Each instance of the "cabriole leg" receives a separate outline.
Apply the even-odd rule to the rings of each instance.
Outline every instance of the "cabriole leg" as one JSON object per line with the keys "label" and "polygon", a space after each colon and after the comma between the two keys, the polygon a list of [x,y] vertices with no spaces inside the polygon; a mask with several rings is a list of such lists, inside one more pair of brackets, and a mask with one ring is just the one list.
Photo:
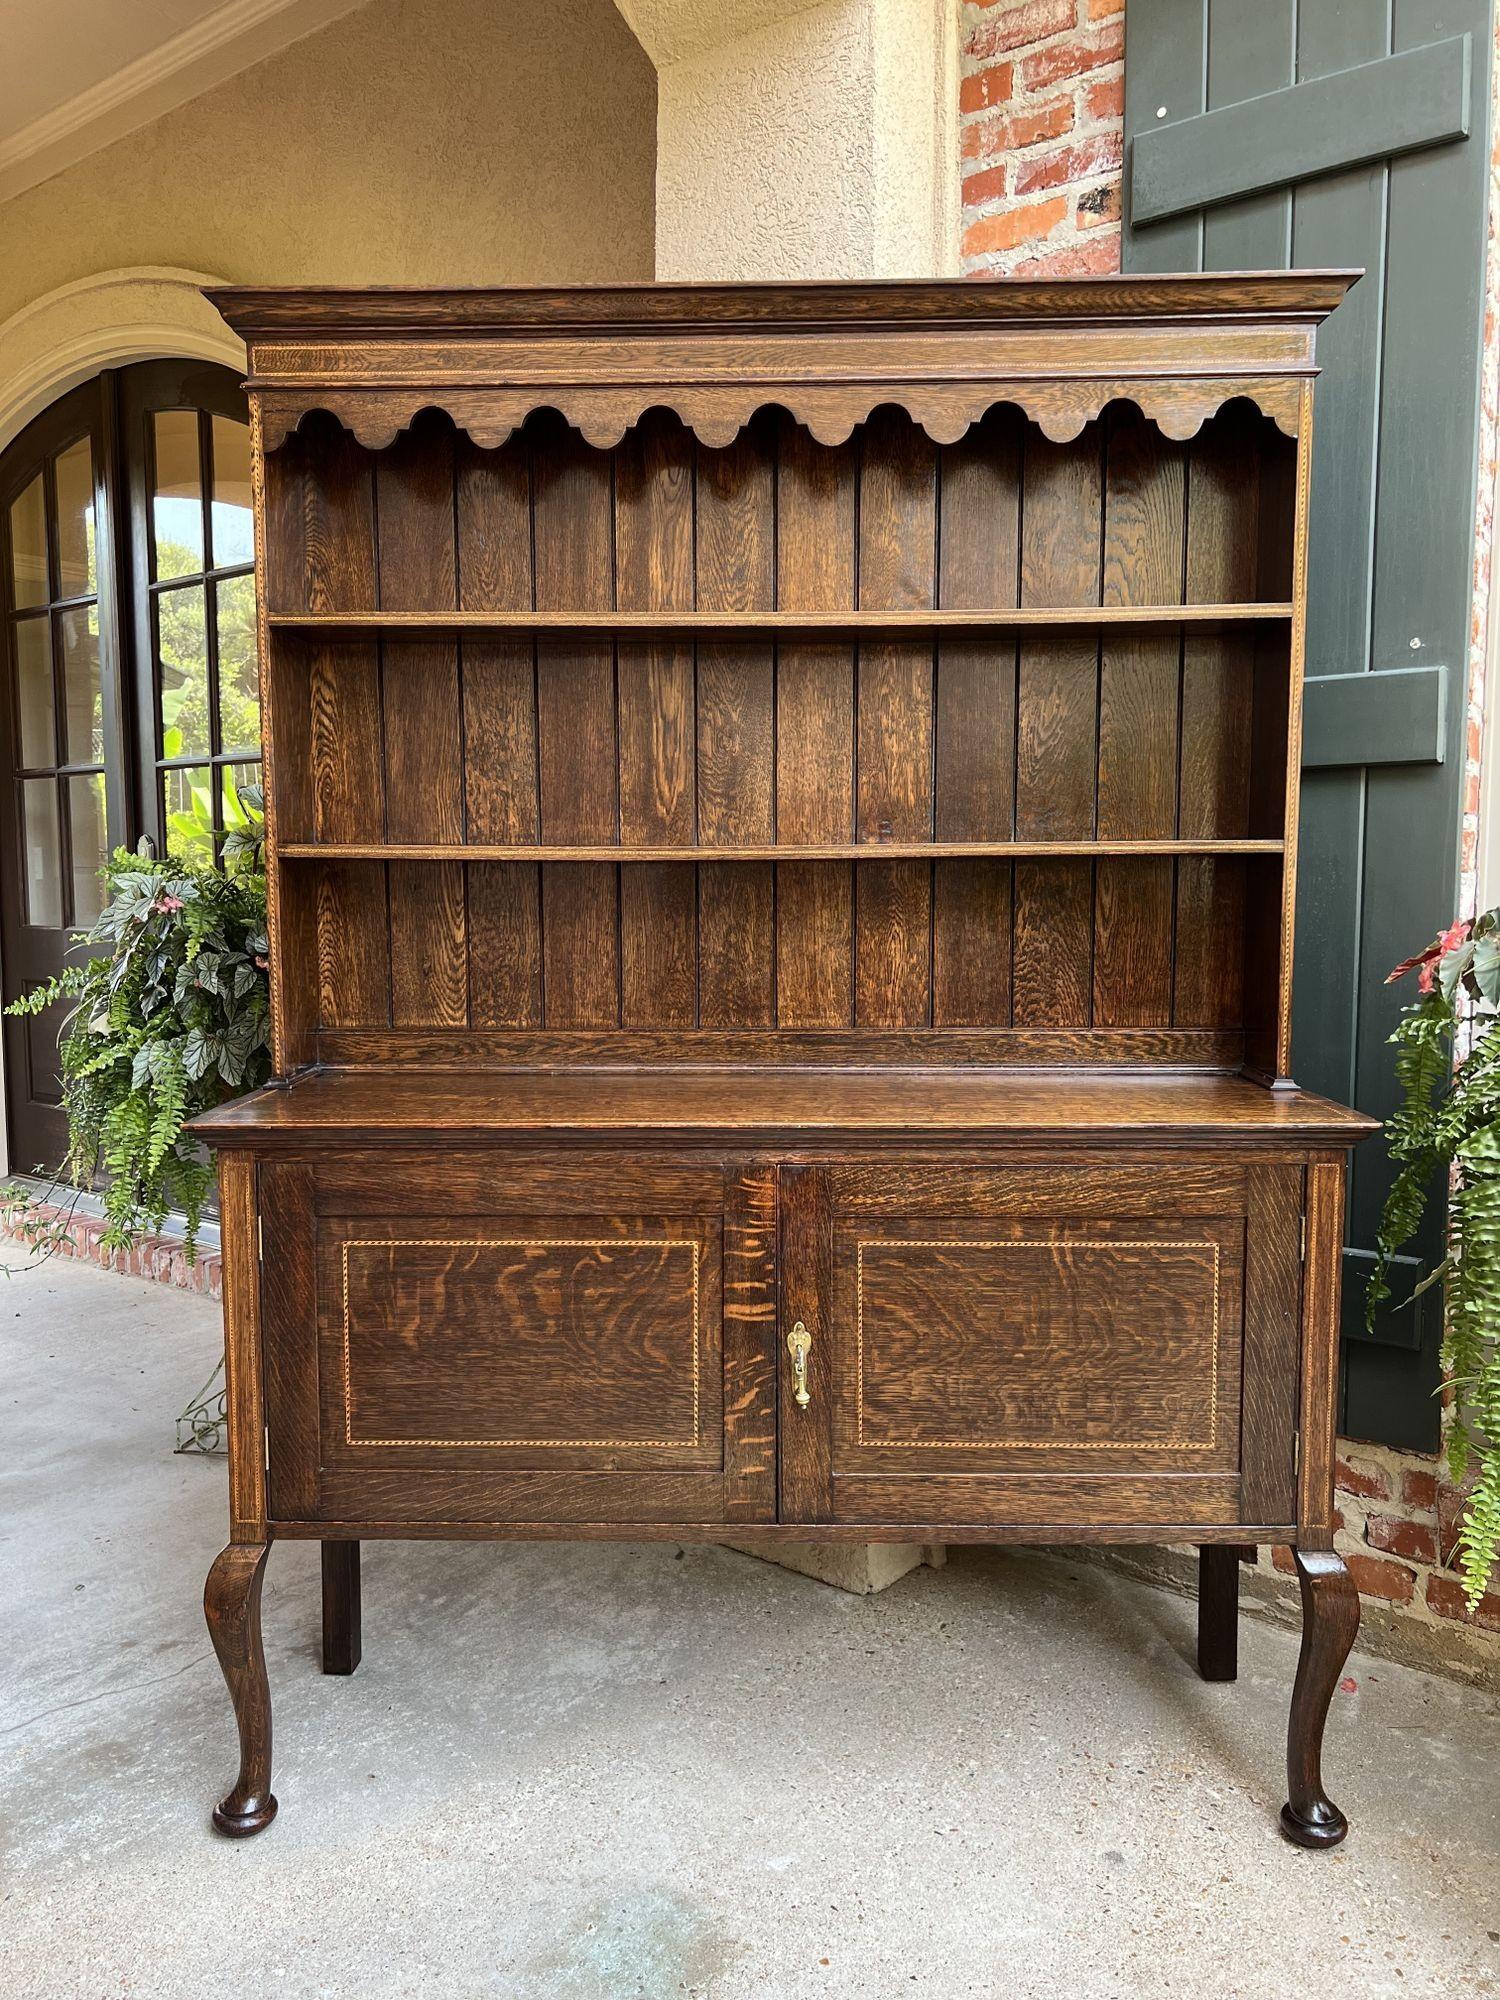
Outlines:
{"label": "cabriole leg", "polygon": [[269,1544],[231,1544],[222,1551],[208,1573],[204,1603],[209,1632],[233,1702],[240,1742],[240,1768],[235,1786],[213,1810],[213,1824],[226,1835],[241,1837],[259,1832],[276,1816],[277,1802],[270,1790],[272,1739],[271,1705],[261,1637],[261,1590]]}
{"label": "cabriole leg", "polygon": [[1331,1698],[1359,1628],[1358,1592],[1342,1559],[1331,1551],[1294,1551],[1303,1610],[1303,1635],[1290,1712],[1287,1759],[1289,1798],[1281,1813],[1281,1828],[1290,1840],[1307,1847],[1330,1847],[1342,1841],[1349,1829],[1345,1816],[1324,1792],[1320,1766],[1323,1732]]}
{"label": "cabriole leg", "polygon": [[321,1543],[322,1565],[322,1669],[325,1674],[350,1675],[356,1670],[362,1655],[360,1573],[360,1544],[356,1541],[325,1541]]}
{"label": "cabriole leg", "polygon": [[1200,1546],[1198,1620],[1198,1668],[1201,1678],[1213,1682],[1233,1682],[1237,1676],[1238,1598],[1240,1549],[1226,1545]]}

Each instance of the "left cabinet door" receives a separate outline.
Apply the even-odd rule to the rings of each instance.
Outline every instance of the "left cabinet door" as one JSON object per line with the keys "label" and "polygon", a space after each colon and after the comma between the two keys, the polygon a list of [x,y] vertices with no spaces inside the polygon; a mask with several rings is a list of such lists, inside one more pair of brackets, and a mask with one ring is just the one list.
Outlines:
{"label": "left cabinet door", "polygon": [[[392,1151],[261,1167],[262,1283],[271,1514],[276,1520],[400,1524],[558,1524],[746,1521],[771,1515],[770,1380],[756,1393],[755,1355],[725,1348],[723,1306],[726,1221],[733,1229],[735,1184],[716,1168],[640,1159]],[[751,1384],[726,1431],[725,1359]],[[765,1449],[751,1451],[739,1427],[764,1403]]]}

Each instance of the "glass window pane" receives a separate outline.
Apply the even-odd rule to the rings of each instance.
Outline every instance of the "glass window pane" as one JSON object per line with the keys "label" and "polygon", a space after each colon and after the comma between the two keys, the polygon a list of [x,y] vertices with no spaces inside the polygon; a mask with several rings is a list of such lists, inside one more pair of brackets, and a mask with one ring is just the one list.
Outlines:
{"label": "glass window pane", "polygon": [[171,858],[211,866],[215,858],[212,817],[213,770],[206,765],[166,770],[162,775],[168,852]]}
{"label": "glass window pane", "polygon": [[156,579],[163,580],[201,572],[204,566],[204,547],[197,411],[160,411],[153,415],[154,459],[153,529]]}
{"label": "glass window pane", "polygon": [[107,857],[107,829],[104,773],[97,773],[67,779],[69,804],[72,881],[72,924],[83,929],[93,924],[103,906],[104,893],[101,872]]}
{"label": "glass window pane", "polygon": [[256,608],[253,576],[247,575],[222,581],[216,588],[220,749],[224,752],[259,749],[260,741],[259,689],[258,681]]}
{"label": "glass window pane", "polygon": [[161,755],[165,759],[211,752],[205,603],[205,591],[200,584],[163,591],[156,597]]}
{"label": "glass window pane", "polygon": [[17,609],[49,602],[44,490],[40,472],[10,507],[10,527],[13,603]]}
{"label": "glass window pane", "polygon": [[59,928],[63,925],[61,859],[56,782],[49,778],[22,782],[26,856],[25,862],[27,921],[32,925]]}
{"label": "glass window pane", "polygon": [[50,644],[50,619],[45,616],[17,620],[13,626],[16,656],[21,765],[32,768],[50,768],[55,764],[54,701]]}
{"label": "glass window pane", "polygon": [[98,610],[96,603],[73,608],[58,615],[64,686],[64,762],[80,764],[104,762]]}
{"label": "glass window pane", "polygon": [[97,592],[94,504],[94,466],[91,440],[85,436],[58,456],[53,465],[58,519],[59,595],[66,598]]}
{"label": "glass window pane", "polygon": [[245,762],[221,767],[222,795],[222,822],[225,829],[236,827],[243,828],[249,824],[249,818],[242,806],[238,796],[240,788],[261,783],[262,775],[260,762]]}
{"label": "glass window pane", "polygon": [[211,423],[213,484],[212,505],[212,558],[216,567],[253,562],[253,524],[250,475],[249,425],[216,415]]}

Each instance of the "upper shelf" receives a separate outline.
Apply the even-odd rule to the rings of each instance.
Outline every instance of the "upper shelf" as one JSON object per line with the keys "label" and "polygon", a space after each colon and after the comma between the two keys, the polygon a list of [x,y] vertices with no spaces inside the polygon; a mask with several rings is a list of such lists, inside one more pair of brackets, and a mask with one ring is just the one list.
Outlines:
{"label": "upper shelf", "polygon": [[267,615],[271,630],[333,638],[381,634],[406,637],[453,634],[593,633],[621,638],[634,635],[741,639],[751,635],[779,638],[977,636],[1059,627],[1092,630],[1120,627],[1208,628],[1290,621],[1295,607],[1284,601],[1179,605],[1033,607],[993,610],[669,612],[609,611],[380,611],[309,614],[272,612]]}

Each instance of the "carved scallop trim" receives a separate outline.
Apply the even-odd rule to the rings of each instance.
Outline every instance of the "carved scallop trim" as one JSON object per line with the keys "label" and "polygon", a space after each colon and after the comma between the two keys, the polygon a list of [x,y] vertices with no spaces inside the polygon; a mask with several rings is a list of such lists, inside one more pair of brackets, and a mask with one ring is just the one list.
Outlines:
{"label": "carved scallop trim", "polygon": [[384,450],[427,409],[441,410],[481,448],[498,448],[537,410],[554,410],[595,448],[612,449],[649,409],[670,409],[705,447],[726,447],[761,409],[782,406],[820,444],[837,447],[882,404],[900,406],[939,446],[957,443],[992,407],[1018,407],[1053,443],[1071,442],[1112,400],[1132,401],[1167,438],[1186,442],[1228,401],[1249,399],[1287,436],[1295,438],[1301,429],[1302,381],[1298,376],[1089,377],[956,383],[848,383],[805,388],[791,383],[723,385],[579,384],[462,390],[420,385],[399,388],[292,390],[267,387],[260,390],[265,449],[277,449],[313,412],[327,412],[369,450]]}
{"label": "carved scallop trim", "polygon": [[[599,1239],[346,1239],[341,1246],[343,1324],[342,1337],[344,1440],[348,1447],[418,1447],[444,1449],[521,1448],[575,1450],[686,1449],[701,1444],[700,1245],[695,1238],[640,1239],[628,1236]],[[354,1436],[352,1397],[352,1315],[350,1281],[350,1249],[391,1249],[409,1247],[474,1248],[583,1248],[689,1250],[692,1254],[692,1436],[687,1439],[572,1438],[551,1440],[531,1438],[371,1438]]]}
{"label": "carved scallop trim", "polygon": [[[966,1450],[982,1449],[1072,1451],[1213,1451],[1218,1443],[1221,1297],[1221,1246],[1212,1239],[1159,1238],[1143,1239],[1058,1237],[1046,1239],[861,1239],[856,1242],[855,1304],[856,1346],[856,1442],[863,1449]],[[996,1249],[1194,1249],[1212,1252],[1212,1296],[1209,1352],[1211,1365],[1209,1427],[1208,1437],[1156,1441],[986,1438],[926,1439],[866,1438],[865,1431],[864,1385],[864,1256],[866,1249]]]}

